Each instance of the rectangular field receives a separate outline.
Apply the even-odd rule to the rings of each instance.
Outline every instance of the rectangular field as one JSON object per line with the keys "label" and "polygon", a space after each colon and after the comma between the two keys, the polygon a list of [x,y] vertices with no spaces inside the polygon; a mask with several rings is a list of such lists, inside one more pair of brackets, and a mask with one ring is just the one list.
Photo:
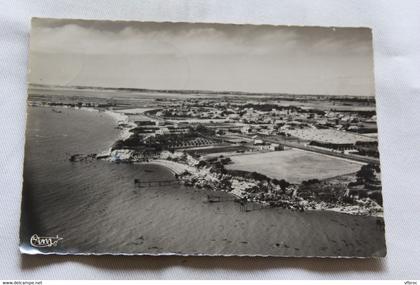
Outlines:
{"label": "rectangular field", "polygon": [[363,164],[320,154],[296,149],[289,149],[289,150],[264,153],[249,154],[233,156],[231,158],[233,163],[226,166],[228,169],[232,169],[248,171],[254,171],[276,179],[284,179],[290,182],[297,183],[310,179],[322,179],[350,173],[358,171]]}

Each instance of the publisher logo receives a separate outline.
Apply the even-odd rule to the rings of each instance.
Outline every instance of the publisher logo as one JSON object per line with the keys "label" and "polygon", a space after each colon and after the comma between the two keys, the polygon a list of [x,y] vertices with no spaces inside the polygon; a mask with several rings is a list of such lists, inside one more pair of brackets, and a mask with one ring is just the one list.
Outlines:
{"label": "publisher logo", "polygon": [[57,236],[55,237],[41,237],[36,234],[35,234],[31,236],[30,240],[30,244],[34,247],[53,247],[57,246],[58,242],[63,239]]}

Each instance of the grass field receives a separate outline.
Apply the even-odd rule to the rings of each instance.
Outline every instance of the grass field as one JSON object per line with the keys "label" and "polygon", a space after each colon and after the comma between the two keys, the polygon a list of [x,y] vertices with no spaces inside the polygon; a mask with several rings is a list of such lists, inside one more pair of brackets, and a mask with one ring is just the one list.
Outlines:
{"label": "grass field", "polygon": [[362,164],[357,162],[353,162],[316,153],[294,149],[290,150],[234,156],[231,157],[233,163],[226,166],[228,169],[232,169],[248,171],[254,171],[268,176],[272,178],[280,179],[284,179],[290,182],[299,183],[304,180],[313,179],[323,179],[349,173],[355,172],[360,169]]}

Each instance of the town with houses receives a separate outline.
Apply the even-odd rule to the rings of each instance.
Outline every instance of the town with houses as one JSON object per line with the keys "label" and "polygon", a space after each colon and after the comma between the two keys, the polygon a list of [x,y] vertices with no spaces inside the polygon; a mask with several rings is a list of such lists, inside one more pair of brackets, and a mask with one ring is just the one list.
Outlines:
{"label": "town with houses", "polygon": [[[90,155],[89,158],[102,159],[117,163],[156,163],[170,168],[174,174],[174,181],[190,186],[229,193],[242,205],[257,205],[261,207],[283,207],[299,211],[312,210],[331,210],[360,215],[382,215],[382,201],[375,103],[372,97],[357,97],[273,94],[246,94],[231,92],[219,92],[127,90],[118,90],[119,94],[126,92],[133,95],[124,97],[62,96],[58,98],[34,91],[30,94],[29,105],[52,108],[59,113],[61,107],[83,108],[117,114],[118,121],[117,126],[125,135],[115,142],[109,151]],[[75,154],[69,159],[74,162],[86,160],[88,156]],[[216,203],[222,198],[216,194],[208,199]],[[135,181],[140,187],[148,184],[140,179]]]}

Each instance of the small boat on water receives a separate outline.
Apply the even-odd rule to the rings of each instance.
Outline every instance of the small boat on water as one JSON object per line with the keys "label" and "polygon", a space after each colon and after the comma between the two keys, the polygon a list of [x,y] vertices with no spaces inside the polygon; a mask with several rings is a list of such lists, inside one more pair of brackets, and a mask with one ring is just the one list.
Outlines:
{"label": "small boat on water", "polygon": [[58,113],[62,113],[62,111],[61,110],[53,109],[52,110],[53,112]]}

